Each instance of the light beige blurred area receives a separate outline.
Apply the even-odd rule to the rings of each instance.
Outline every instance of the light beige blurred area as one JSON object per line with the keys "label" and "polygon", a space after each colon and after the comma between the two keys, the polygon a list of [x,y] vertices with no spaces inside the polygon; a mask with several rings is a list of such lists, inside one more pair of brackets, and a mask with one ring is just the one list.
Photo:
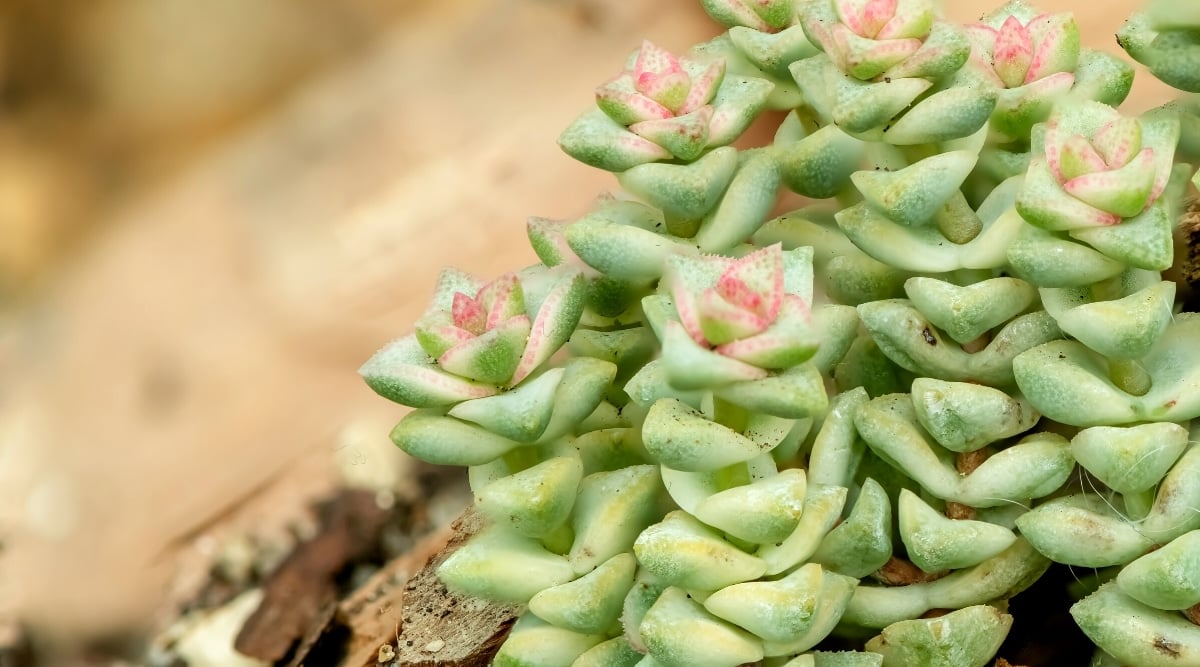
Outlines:
{"label": "light beige blurred area", "polygon": [[[570,217],[583,213],[593,195],[616,186],[611,176],[577,164],[558,151],[554,140],[644,36],[679,51],[718,32],[693,0],[96,0],[57,3],[13,0],[0,6],[0,616],[17,615],[44,642],[79,642],[144,629],[195,534],[247,500],[298,474],[309,489],[329,484],[346,438],[385,439],[400,410],[366,390],[354,371],[378,346],[409,329],[443,265],[458,265],[487,278],[534,261],[523,234],[526,216]],[[1044,0],[1045,10],[1076,8],[1088,45],[1114,50],[1113,34],[1135,0]],[[1140,111],[1166,99],[1165,89],[1142,74],[1129,107]],[[947,1],[948,11],[961,21],[979,18],[985,3]],[[379,449],[362,445],[368,467]]]}

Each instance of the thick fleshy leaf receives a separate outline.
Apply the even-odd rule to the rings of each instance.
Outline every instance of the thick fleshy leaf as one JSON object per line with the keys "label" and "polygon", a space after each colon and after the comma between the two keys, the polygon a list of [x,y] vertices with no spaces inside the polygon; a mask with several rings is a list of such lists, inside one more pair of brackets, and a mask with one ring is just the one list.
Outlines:
{"label": "thick fleshy leaf", "polygon": [[837,60],[846,73],[860,80],[866,81],[874,78],[913,55],[921,48],[922,41],[915,38],[877,40],[860,36],[844,25],[835,23],[830,29]]}
{"label": "thick fleshy leaf", "polygon": [[1034,433],[1023,438],[1017,444],[1002,450],[984,461],[975,471],[961,480],[957,496],[952,499],[974,507],[991,507],[1045,496],[1059,489],[1069,478],[1075,466],[1068,441],[1061,436],[1051,433]]}
{"label": "thick fleshy leaf", "polygon": [[587,283],[581,272],[575,271],[560,278],[555,286],[543,300],[528,333],[528,342],[512,375],[512,384],[517,384],[543,364],[570,338],[578,323],[586,302]]}
{"label": "thick fleshy leaf", "polygon": [[1136,494],[1150,489],[1160,482],[1185,450],[1188,443],[1188,430],[1177,424],[1158,422],[1125,427],[1094,427],[1082,430],[1071,441],[1073,455],[1085,469],[1115,491],[1125,494]]}
{"label": "thick fleshy leaf", "polygon": [[523,314],[505,322],[481,335],[466,341],[449,349],[438,358],[437,362],[440,367],[454,374],[477,381],[500,385],[519,382],[514,376],[531,335],[529,318]]}
{"label": "thick fleshy leaf", "polygon": [[527,537],[540,538],[563,526],[573,507],[584,467],[577,457],[553,457],[526,469],[496,480],[476,492],[476,507],[486,516],[500,525],[509,526]]}
{"label": "thick fleshy leaf", "polygon": [[383,397],[401,404],[416,408],[431,408],[451,405],[463,401],[491,396],[499,392],[499,388],[493,385],[474,382],[440,370],[421,347],[414,334],[394,341],[375,353],[359,370],[367,385]]}
{"label": "thick fleshy leaf", "polygon": [[648,611],[638,627],[638,631],[656,665],[663,667],[723,667],[757,662],[763,658],[762,641],[747,632],[718,619],[705,610],[681,588],[668,587]]}
{"label": "thick fleshy leaf", "polygon": [[1026,83],[1026,75],[1033,60],[1033,43],[1028,30],[1016,16],[1009,16],[997,33],[996,40],[993,47],[993,61],[995,71],[1007,88],[1013,88]]}
{"label": "thick fleshy leaf", "polygon": [[701,293],[696,300],[697,311],[704,340],[711,345],[720,345],[763,332],[770,323],[765,317],[732,304],[724,298],[714,289],[708,289]]}
{"label": "thick fleshy leaf", "polygon": [[733,584],[756,579],[764,574],[765,566],[762,560],[744,552],[728,542],[716,531],[706,526],[685,512],[676,510],[667,514],[662,521],[647,528],[636,540],[633,549],[640,565],[668,584],[695,590],[717,590]]}
{"label": "thick fleshy leaf", "polygon": [[1119,169],[1081,175],[1071,179],[1063,184],[1064,191],[1098,209],[1126,218],[1136,215],[1144,210],[1150,199],[1156,177],[1154,148],[1145,148],[1127,164]]}
{"label": "thick fleshy leaf", "polygon": [[1172,238],[1173,222],[1170,210],[1173,205],[1164,198],[1159,198],[1143,212],[1117,225],[1110,226],[1077,228],[1070,231],[1072,237],[1088,244],[1105,255],[1133,267],[1153,271],[1165,271],[1173,265],[1174,247]]}
{"label": "thick fleshy leaf", "polygon": [[1190,623],[1180,614],[1154,609],[1122,593],[1117,582],[1111,582],[1102,586],[1094,593],[1072,606],[1070,612],[1076,623],[1096,645],[1125,664],[1149,667],[1175,667],[1181,665],[1200,664],[1200,626]]}
{"label": "thick fleshy leaf", "polygon": [[573,581],[546,589],[536,594],[529,602],[529,609],[540,618],[562,628],[585,634],[606,634],[621,614],[624,600],[633,583],[637,562],[631,553],[623,553],[610,558],[591,572]]}
{"label": "thick fleshy leaf", "polygon": [[639,122],[657,119],[665,119],[674,116],[672,110],[637,91],[635,87],[635,80],[631,73],[623,73],[597,88],[595,94],[597,105],[601,111],[618,124],[624,127]]}
{"label": "thick fleshy leaf", "polygon": [[1084,175],[1109,170],[1109,164],[1088,140],[1081,135],[1072,135],[1063,143],[1060,154],[1058,179],[1063,183]]}
{"label": "thick fleshy leaf", "polygon": [[749,126],[765,107],[775,87],[774,83],[763,78],[726,75],[709,104],[714,108],[708,131],[708,147],[723,146],[734,142]]}
{"label": "thick fleshy leaf", "polygon": [[862,578],[878,570],[886,564],[893,552],[891,501],[882,486],[872,478],[866,478],[849,516],[830,531],[821,542],[820,546],[811,558],[812,562],[824,565],[826,569],[849,577]]}
{"label": "thick fleshy leaf", "polygon": [[838,17],[845,26],[859,35],[869,38],[874,38],[883,26],[895,15],[897,7],[897,0],[834,0],[833,4]]}
{"label": "thick fleshy leaf", "polygon": [[581,483],[572,519],[572,526],[575,538],[568,555],[569,562],[577,575],[585,574],[614,556],[629,551],[640,533],[660,516],[659,501],[662,485],[657,465],[634,465],[611,471],[598,472],[585,476]]}
{"label": "thick fleshy leaf", "polygon": [[1106,124],[1095,133],[1091,142],[1109,167],[1118,167],[1126,164],[1142,150],[1142,129],[1139,119],[1123,116]]}
{"label": "thick fleshy leaf", "polygon": [[1031,163],[1017,201],[1017,209],[1026,221],[1041,228],[1053,231],[1072,230],[1116,225],[1122,221],[1121,216],[1101,210],[1067,194],[1062,189],[1046,160],[1035,159]]}
{"label": "thick fleshy leaf", "polygon": [[866,649],[884,655],[884,665],[921,665],[925,667],[983,667],[990,663],[1006,637],[1014,617],[988,605],[974,605],[935,618],[907,620],[890,625],[878,636],[868,641]]}
{"label": "thick fleshy leaf", "polygon": [[515,273],[508,273],[483,286],[474,298],[486,311],[486,328],[491,329],[496,327],[510,319],[525,314],[525,302],[522,287]]}
{"label": "thick fleshy leaf", "polygon": [[535,540],[498,528],[489,528],[475,535],[437,567],[438,578],[450,589],[494,601],[523,604],[540,590],[570,581],[574,576],[566,558],[548,551]]}
{"label": "thick fleshy leaf", "polygon": [[723,425],[706,419],[702,413],[677,400],[665,398],[659,400],[650,408],[643,426],[643,441],[648,452],[663,465],[676,470],[696,472],[711,471],[751,459],[763,453],[764,449],[758,442]]}
{"label": "thick fleshy leaf", "polygon": [[1175,282],[1161,281],[1121,298],[1092,302],[1080,293],[1084,288],[1073,290],[1042,290],[1043,301],[1063,331],[1109,359],[1139,360],[1148,353],[1173,318],[1172,309],[1175,299]]}
{"label": "thick fleshy leaf", "polygon": [[[714,614],[749,630],[769,643],[794,644],[805,640],[815,630],[829,631],[827,624],[831,615],[835,624],[856,582],[850,578],[824,572],[819,564],[807,564],[778,581],[760,581],[735,584],[718,591],[706,599],[703,606]],[[841,608],[831,614],[819,614],[819,608],[824,605]],[[833,586],[826,587],[827,579],[833,579]],[[813,637],[812,645],[825,637]]]}
{"label": "thick fleshy leaf", "polygon": [[739,167],[725,194],[715,208],[704,218],[696,235],[691,241],[703,252],[723,253],[750,238],[767,219],[776,201],[781,178],[774,151],[769,149],[753,149],[742,152]]}
{"label": "thick fleshy leaf", "polygon": [[618,180],[625,189],[670,216],[684,220],[697,220],[710,211],[720,200],[733,177],[738,163],[738,153],[733,147],[722,147],[711,151],[690,164],[678,164],[654,163],[636,166],[618,175]]}
{"label": "thick fleshy leaf", "polygon": [[817,199],[832,197],[845,187],[851,174],[856,170],[865,154],[865,143],[843,132],[836,124],[830,124],[794,143],[776,144],[776,154],[784,184],[796,193]]}
{"label": "thick fleshy leaf", "polygon": [[1004,527],[981,521],[948,518],[931,507],[910,491],[901,488],[898,502],[899,532],[910,560],[925,572],[933,573],[973,566],[1004,551],[1016,541],[1016,535]]}
{"label": "thick fleshy leaf", "polygon": [[[856,588],[843,618],[843,622],[861,627],[882,628],[901,621],[917,618],[933,609],[956,609],[1008,599],[1039,579],[1051,562],[1039,554],[1024,539],[1019,539],[1003,553],[974,567],[956,571],[935,581],[893,587],[877,586],[860,586]],[[926,664],[919,661],[900,664]],[[952,653],[943,655],[958,656]]]}
{"label": "thick fleshy leaf", "polygon": [[856,172],[851,175],[851,179],[866,201],[893,221],[906,225],[919,225],[930,221],[960,187],[975,165],[977,155],[967,151],[954,151],[937,154],[916,162],[898,171],[877,170]]}
{"label": "thick fleshy leaf", "polygon": [[1057,562],[1077,566],[1098,568],[1127,563],[1150,549],[1154,543],[1122,516],[1118,515],[1104,499],[1094,494],[1077,494],[1050,500],[1017,518],[1016,523],[1023,536],[1041,553]]}
{"label": "thick fleshy leaf", "polygon": [[1118,585],[1125,594],[1156,609],[1171,610],[1183,610],[1200,603],[1200,530],[1193,530],[1173,540],[1162,548],[1142,556],[1121,570],[1117,578]]}
{"label": "thick fleshy leaf", "polygon": [[1120,274],[1126,268],[1123,264],[1085,245],[1029,225],[1023,225],[1020,234],[1007,248],[1007,258],[1014,274],[1036,286],[1053,288],[1089,286]]}
{"label": "thick fleshy leaf", "polygon": [[929,434],[943,447],[956,452],[968,452],[975,451],[988,444],[1019,434],[1033,427],[1040,416],[1027,401],[1011,397],[1002,391],[990,387],[969,383],[948,382],[932,378],[918,378],[912,382],[912,398],[917,419]]}
{"label": "thick fleshy leaf", "polygon": [[1038,296],[1036,290],[1028,283],[1020,279],[1004,277],[988,279],[964,287],[933,278],[918,277],[907,280],[904,286],[906,294],[921,313],[960,344],[966,344],[1025,311]]}
{"label": "thick fleshy leaf", "polygon": [[810,359],[822,343],[821,332],[814,326],[808,305],[799,297],[788,294],[783,302],[784,306],[774,323],[761,333],[720,345],[716,349],[717,353],[763,368],[781,370],[795,366]]}
{"label": "thick fleshy leaf", "polygon": [[509,632],[503,644],[491,662],[492,667],[550,667],[558,665],[574,665],[576,660],[605,639],[604,633],[583,634],[549,624],[528,611],[518,619]]}
{"label": "thick fleshy leaf", "polygon": [[709,16],[719,23],[729,28],[740,26],[757,31],[769,31],[772,26],[765,21],[761,16],[740,0],[701,0],[701,5]]}
{"label": "thick fleshy leaf", "polygon": [[510,391],[493,396],[459,403],[448,412],[449,416],[465,420],[479,425],[491,432],[521,442],[532,442],[540,437],[548,425],[555,406],[555,397],[563,375],[563,369],[551,369],[540,376]]}
{"label": "thick fleshy leaf", "polygon": [[980,129],[987,121],[995,108],[997,97],[995,91],[971,87],[951,87],[933,94],[921,101],[883,132],[886,141],[894,145],[909,145],[957,139],[971,135]]}
{"label": "thick fleshy leaf", "polygon": [[709,144],[709,126],[712,120],[714,111],[712,106],[706,105],[690,113],[669,118],[643,121],[628,126],[630,131],[664,148],[678,159],[689,161],[697,158]]}
{"label": "thick fleshy leaf", "polygon": [[665,324],[662,358],[672,386],[680,390],[701,389],[711,389],[737,382],[764,379],[769,374],[764,370],[733,358],[724,356],[697,344],[678,322],[670,321]]}
{"label": "thick fleshy leaf", "polygon": [[624,171],[637,165],[671,158],[672,154],[662,147],[627,130],[624,125],[619,124],[598,108],[585,113],[574,121],[558,138],[558,144],[565,153],[587,165],[614,172]]}
{"label": "thick fleshy leaf", "polygon": [[715,285],[715,290],[725,301],[772,321],[776,318],[782,305],[784,294],[783,254],[781,245],[774,244],[737,259],[721,274]]}
{"label": "thick fleshy leaf", "polygon": [[390,439],[403,451],[413,457],[426,462],[440,465],[473,466],[486,464],[523,444],[492,433],[475,425],[442,415],[439,410],[415,410],[404,417],[391,431]]}
{"label": "thick fleshy leaf", "polygon": [[718,397],[752,411],[786,419],[814,418],[822,415],[829,403],[820,370],[811,361],[789,368],[781,373],[756,380],[735,382],[718,387],[713,391]]}
{"label": "thick fleshy leaf", "polygon": [[1032,59],[1026,72],[1023,83],[1028,84],[1053,74],[1075,70],[1080,57],[1080,32],[1073,15],[1069,13],[1042,14],[1028,22],[1027,29],[1035,47]]}
{"label": "thick fleshy leaf", "polygon": [[476,336],[487,330],[488,318],[488,313],[483,304],[470,296],[460,292],[455,294],[451,311],[454,326]]}
{"label": "thick fleshy leaf", "polygon": [[742,540],[759,544],[763,544],[782,540],[791,534],[800,518],[806,489],[806,479],[803,471],[798,469],[788,469],[774,476],[749,484],[733,487],[710,496],[696,506],[694,515],[702,521]]}
{"label": "thick fleshy leaf", "polygon": [[763,545],[756,553],[766,565],[766,574],[772,575],[784,572],[809,559],[816,551],[822,540],[840,519],[848,491],[845,487],[839,487],[809,484],[800,520],[794,531],[784,541]]}
{"label": "thick fleshy leaf", "polygon": [[687,114],[697,110],[713,101],[725,77],[726,65],[724,59],[718,59],[708,64],[704,70],[699,75],[691,77],[691,86],[688,94],[676,111],[679,114]]}
{"label": "thick fleshy leaf", "polygon": [[895,10],[891,17],[874,36],[879,39],[922,38],[929,34],[935,22],[936,12],[933,4],[927,0],[898,0]]}

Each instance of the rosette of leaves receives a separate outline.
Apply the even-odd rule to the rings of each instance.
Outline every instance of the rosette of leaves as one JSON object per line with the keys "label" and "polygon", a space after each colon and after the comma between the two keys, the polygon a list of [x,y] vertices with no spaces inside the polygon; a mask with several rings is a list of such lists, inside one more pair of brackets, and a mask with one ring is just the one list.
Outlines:
{"label": "rosette of leaves", "polygon": [[1117,32],[1117,41],[1127,53],[1137,61],[1147,67],[1154,76],[1178,89],[1191,92],[1200,92],[1200,13],[1193,4],[1172,2],[1168,0],[1152,0],[1142,12],[1135,13]]}
{"label": "rosette of leaves", "polygon": [[[1085,101],[1058,106],[1047,122],[1034,128],[1033,156],[1017,200],[1017,208],[1024,220],[1062,240],[1080,241],[1103,255],[1124,265],[1159,272],[1171,267],[1173,254],[1172,232],[1178,204],[1174,197],[1163,197],[1172,177],[1174,151],[1179,138],[1178,120],[1170,115],[1149,115],[1138,118],[1125,117],[1109,106],[1094,102]],[[1008,254],[1015,269],[1027,279],[1040,285],[1037,260],[1026,256],[1039,254],[1018,243]],[[1094,270],[1095,259],[1078,271]],[[1051,280],[1063,282],[1052,274]]]}
{"label": "rosette of leaves", "polygon": [[824,125],[832,123],[851,136],[898,145],[924,144],[969,136],[981,128],[993,112],[996,92],[973,84],[951,85],[952,76],[968,59],[971,47],[962,29],[940,19],[932,0],[809,0],[800,7],[801,23],[811,42],[823,51],[823,55],[796,61],[791,70],[808,105]]}
{"label": "rosette of leaves", "polygon": [[612,381],[616,369],[611,363],[581,357],[561,367],[547,367],[548,360],[572,335],[583,311],[586,295],[584,278],[576,269],[558,270],[536,267],[521,277],[510,273],[484,285],[461,271],[447,270],[440,276],[431,305],[418,322],[415,333],[397,340],[376,353],[359,371],[370,387],[388,399],[416,408],[393,429],[392,438],[407,453],[426,461],[454,465],[484,464],[520,446],[550,441],[568,433],[597,407]]}
{"label": "rosette of leaves", "polygon": [[1133,78],[1133,70],[1128,63],[1103,52],[1081,47],[1081,37],[1073,12],[1042,13],[1021,0],[1012,0],[984,18],[978,24],[966,26],[965,30],[972,47],[971,57],[959,75],[978,78],[998,91],[997,103],[989,126],[998,133],[1003,143],[1016,142],[1018,149],[1027,149],[1031,126],[1047,119],[1054,105],[1065,98],[1088,99],[1110,105],[1119,105],[1128,94]]}
{"label": "rosette of leaves", "polygon": [[819,49],[810,43],[798,19],[800,0],[702,0],[701,4],[710,17],[727,28],[727,32],[708,42],[695,47],[696,53],[725,59],[731,72],[770,81],[775,85],[767,101],[767,107],[773,109],[791,109],[804,102],[790,73],[790,66],[797,61],[817,54]]}
{"label": "rosette of leaves", "polygon": [[769,81],[727,74],[724,59],[705,61],[682,58],[646,41],[621,73],[596,89],[596,108],[577,119],[558,139],[565,152],[588,165],[616,172],[624,171],[637,165],[658,161],[693,161],[712,148],[727,145],[739,136],[763,108],[773,86]]}

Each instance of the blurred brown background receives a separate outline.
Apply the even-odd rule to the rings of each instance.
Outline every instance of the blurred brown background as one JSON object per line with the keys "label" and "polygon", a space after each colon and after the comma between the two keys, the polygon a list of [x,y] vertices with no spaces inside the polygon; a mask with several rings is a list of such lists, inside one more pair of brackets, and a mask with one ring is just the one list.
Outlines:
{"label": "blurred brown background", "polygon": [[[717,32],[693,0],[11,0],[0,5],[0,614],[22,618],[44,638],[80,640],[144,624],[195,532],[283,479],[307,488],[329,483],[337,458],[353,454],[366,467],[399,411],[362,386],[354,371],[381,343],[404,332],[423,305],[439,266],[452,263],[489,277],[532,261],[522,226],[526,215],[574,216],[614,181],[561,155],[553,140],[644,36],[678,51]],[[1115,50],[1113,34],[1136,0],[1042,0],[1044,10],[1076,9],[1089,46]],[[1127,107],[1142,110],[1165,99],[1163,88],[1143,75]],[[947,9],[958,20],[974,20],[993,3],[953,1]]]}

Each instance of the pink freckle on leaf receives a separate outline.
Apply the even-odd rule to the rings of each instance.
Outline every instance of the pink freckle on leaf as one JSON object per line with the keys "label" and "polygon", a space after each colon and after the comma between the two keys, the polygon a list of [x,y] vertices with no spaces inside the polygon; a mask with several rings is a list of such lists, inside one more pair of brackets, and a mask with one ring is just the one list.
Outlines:
{"label": "pink freckle on leaf", "polygon": [[477,335],[481,334],[486,328],[487,315],[482,305],[473,298],[460,292],[456,292],[453,297],[452,314],[455,326]]}

